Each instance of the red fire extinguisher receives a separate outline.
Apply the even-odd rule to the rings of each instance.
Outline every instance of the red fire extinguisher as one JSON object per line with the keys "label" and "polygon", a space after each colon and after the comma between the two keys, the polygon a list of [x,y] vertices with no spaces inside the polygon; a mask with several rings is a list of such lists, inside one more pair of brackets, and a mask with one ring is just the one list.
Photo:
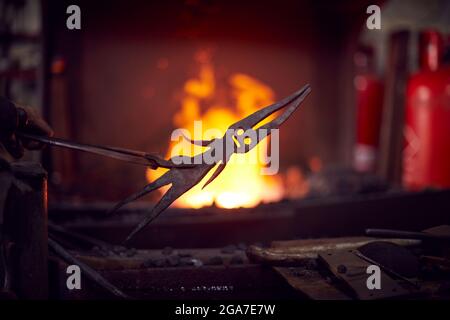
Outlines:
{"label": "red fire extinguisher", "polygon": [[376,170],[377,156],[378,152],[380,129],[382,115],[383,95],[383,85],[381,81],[374,72],[373,61],[374,63],[373,49],[369,47],[360,47],[354,57],[354,61],[356,69],[356,75],[354,79],[354,85],[356,93],[356,112],[357,116],[356,129],[356,143],[354,149],[354,155],[353,162],[355,170],[362,172],[372,172]]}
{"label": "red fire extinguisher", "polygon": [[420,71],[410,77],[407,88],[405,137],[406,145],[403,155],[403,183],[406,188],[415,190],[427,187],[450,187],[450,66],[442,66],[443,44],[443,38],[437,31],[429,30],[421,33],[419,43]]}

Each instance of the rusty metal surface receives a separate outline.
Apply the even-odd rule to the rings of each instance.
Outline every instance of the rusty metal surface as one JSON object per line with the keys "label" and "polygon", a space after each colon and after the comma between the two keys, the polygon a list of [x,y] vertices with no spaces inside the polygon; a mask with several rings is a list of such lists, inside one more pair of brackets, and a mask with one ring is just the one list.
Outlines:
{"label": "rusty metal surface", "polygon": [[[389,298],[408,295],[409,291],[403,289],[397,282],[386,275],[382,276],[383,290],[369,291],[366,285],[367,278],[366,269],[369,263],[355,255],[358,248],[380,242],[376,239],[363,237],[348,237],[344,238],[332,238],[280,241],[273,242],[271,248],[263,248],[256,246],[251,246],[246,250],[251,261],[259,263],[272,265],[277,272],[284,277],[289,284],[295,289],[312,299],[327,300],[345,300],[353,298],[364,299],[372,299]],[[398,240],[393,240],[401,249],[406,250],[401,246],[410,247],[417,247],[421,242],[417,240]],[[347,284],[351,290],[341,290],[341,281]],[[330,277],[332,273],[339,281],[333,281]],[[322,265],[326,266],[324,271]],[[321,265],[318,261],[322,261]]]}
{"label": "rusty metal surface", "polygon": [[381,271],[381,282],[382,286],[380,290],[377,289],[373,290],[368,289],[367,284],[368,275],[365,270],[372,264],[357,256],[353,250],[337,250],[321,253],[319,256],[319,260],[324,263],[337,279],[341,280],[352,292],[357,299],[366,300],[387,299],[411,296],[412,295],[418,293],[411,288],[406,289],[404,285],[401,284],[401,281],[395,280],[383,271]]}
{"label": "rusty metal surface", "polygon": [[389,271],[398,277],[398,276],[412,279],[418,277],[420,273],[419,258],[409,250],[386,239],[383,240],[372,242],[362,246],[357,250],[356,254],[362,258],[385,269],[387,271]]}
{"label": "rusty metal surface", "polygon": [[[269,264],[279,266],[290,266],[303,265],[312,259],[317,259],[320,253],[332,250],[348,250],[355,249],[372,242],[378,241],[378,239],[363,237],[346,237],[342,238],[331,238],[313,239],[286,241],[277,241],[272,243],[272,247],[268,248],[263,248],[256,246],[249,246],[247,253],[250,259],[255,262]],[[421,242],[417,240],[411,240],[391,239],[392,242],[402,246],[417,246]]]}

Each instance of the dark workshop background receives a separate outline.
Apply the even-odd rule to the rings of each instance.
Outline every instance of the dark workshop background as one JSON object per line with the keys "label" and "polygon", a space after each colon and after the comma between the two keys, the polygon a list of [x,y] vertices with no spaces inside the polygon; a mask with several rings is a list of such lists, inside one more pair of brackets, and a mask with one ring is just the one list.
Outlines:
{"label": "dark workshop background", "polygon": [[[43,67],[39,75],[43,82],[38,88],[41,93],[36,101],[55,129],[56,136],[87,143],[112,145],[166,154],[170,134],[174,128],[173,116],[180,107],[179,95],[185,80],[198,74],[198,66],[194,60],[195,53],[202,48],[210,48],[219,81],[225,81],[227,75],[237,72],[247,73],[273,88],[277,98],[281,98],[308,82],[314,91],[293,120],[286,123],[281,130],[281,169],[294,165],[303,165],[312,157],[319,157],[325,165],[350,165],[354,140],[353,55],[361,39],[375,44],[396,26],[394,18],[389,18],[389,12],[405,12],[405,1],[389,1],[385,6],[387,14],[384,21],[390,28],[368,32],[365,27],[366,9],[369,4],[383,4],[383,1],[268,1],[208,1],[196,0],[174,1],[74,1],[46,0],[41,7],[43,22],[41,28]],[[100,157],[68,151],[47,149],[43,161],[51,170],[51,183],[60,191],[73,197],[94,200],[115,200],[135,190],[146,183],[144,169]],[[69,4],[79,4],[82,14],[82,30],[68,30],[65,26],[67,17],[66,9]],[[434,9],[446,1],[432,1],[427,7],[433,11],[427,20],[439,23],[439,12]],[[421,1],[410,1],[413,12],[424,10]],[[157,68],[161,58],[168,62],[166,68]],[[383,69],[383,54],[379,54],[378,69]],[[403,21],[408,29],[419,28]],[[381,52],[386,47],[375,46]]]}
{"label": "dark workshop background", "polygon": [[[78,141],[121,146],[165,154],[170,134],[174,127],[172,117],[181,106],[177,96],[187,78],[195,76],[199,70],[193,58],[196,51],[205,47],[213,49],[213,61],[225,82],[226,74],[241,72],[256,77],[273,88],[277,98],[283,97],[306,83],[310,82],[314,92],[296,117],[296,121],[291,121],[283,127],[280,152],[283,166],[301,162],[312,156],[318,156],[328,162],[340,161],[345,155],[340,145],[346,143],[344,135],[338,128],[345,126],[346,106],[345,81],[351,81],[351,57],[345,59],[348,48],[365,18],[365,2],[346,6],[309,1],[288,1],[281,5],[274,1],[223,2],[215,1],[175,1],[161,2],[139,1],[112,1],[107,4],[89,1],[79,3],[83,13],[81,33],[56,26],[65,24],[64,1],[57,1],[59,5],[51,3],[51,36],[54,54],[64,56],[68,63],[67,78],[74,82],[70,86],[70,120],[73,124],[70,137]],[[105,195],[113,199],[130,192],[146,182],[142,169],[93,156],[76,154],[77,177],[86,182],[83,193],[98,194],[99,186],[106,185],[113,189]],[[157,61],[163,57],[169,60],[169,67],[164,70],[157,69]]]}

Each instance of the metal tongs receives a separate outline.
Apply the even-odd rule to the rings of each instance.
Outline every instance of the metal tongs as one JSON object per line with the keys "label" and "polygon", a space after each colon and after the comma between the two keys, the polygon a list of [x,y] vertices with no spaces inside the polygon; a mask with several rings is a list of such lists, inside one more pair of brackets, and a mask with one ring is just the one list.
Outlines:
{"label": "metal tongs", "polygon": [[[277,130],[297,109],[312,90],[308,84],[289,96],[271,105],[265,107],[229,126],[227,132],[221,137],[209,140],[192,140],[185,137],[192,144],[207,147],[206,151],[191,157],[187,156],[176,156],[171,158],[177,163],[195,164],[188,168],[172,168],[157,179],[147,185],[139,191],[119,202],[109,213],[114,213],[127,204],[140,198],[151,192],[164,186],[171,185],[168,190],[128,236],[124,242],[129,241],[147,225],[155,219],[178,198],[203,180],[207,174],[215,168],[215,170],[203,186],[203,188],[216,179],[225,168],[233,154],[246,153],[250,151],[264,139],[271,134],[273,130]],[[284,109],[284,111],[277,117],[271,121],[256,127],[260,123],[273,114]],[[216,154],[221,154],[217,162],[208,163],[203,160],[214,158]],[[233,146],[225,149],[224,146]]]}
{"label": "metal tongs", "polygon": [[104,156],[115,159],[140,165],[146,166],[152,169],[156,169],[160,167],[165,168],[173,168],[188,167],[191,165],[185,164],[176,164],[169,160],[163,159],[153,154],[147,153],[146,152],[133,150],[122,148],[98,145],[82,144],[75,142],[58,138],[48,137],[18,132],[16,133],[19,137],[40,142],[46,144],[61,147],[77,150]]}

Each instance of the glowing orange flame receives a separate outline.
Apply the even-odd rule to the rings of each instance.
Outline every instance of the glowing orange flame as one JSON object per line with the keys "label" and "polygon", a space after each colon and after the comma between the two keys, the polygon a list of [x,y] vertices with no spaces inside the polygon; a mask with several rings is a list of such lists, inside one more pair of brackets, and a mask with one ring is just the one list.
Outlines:
{"label": "glowing orange flame", "polygon": [[[232,96],[231,102],[237,107],[230,107],[223,101],[225,97],[223,88],[217,88],[214,69],[207,54],[200,52],[196,58],[200,65],[199,77],[189,79],[185,82],[180,111],[174,116],[174,124],[178,127],[187,129],[193,137],[194,121],[202,120],[203,131],[210,129],[218,129],[223,135],[229,125],[274,101],[274,93],[271,88],[251,76],[239,73],[234,74],[229,77],[230,92],[225,93]],[[263,202],[279,201],[283,195],[283,186],[280,176],[276,175],[271,176],[261,175],[262,161],[258,161],[258,152],[266,152],[267,144],[267,139],[256,148],[246,154],[236,154],[232,160],[218,178],[202,191],[201,187],[214,170],[207,175],[201,183],[176,201],[175,206],[197,208],[214,204],[222,208],[253,207]],[[166,171],[161,169],[156,171],[148,170],[147,177],[149,181],[153,181]],[[200,146],[189,146],[189,148],[179,148],[192,150],[187,154],[191,156],[205,150]],[[177,142],[172,144],[168,151],[169,157],[175,145],[189,142]],[[214,138],[203,133],[203,139],[209,139]],[[202,106],[206,105],[206,110],[202,112]],[[218,102],[221,97],[222,101]]]}

